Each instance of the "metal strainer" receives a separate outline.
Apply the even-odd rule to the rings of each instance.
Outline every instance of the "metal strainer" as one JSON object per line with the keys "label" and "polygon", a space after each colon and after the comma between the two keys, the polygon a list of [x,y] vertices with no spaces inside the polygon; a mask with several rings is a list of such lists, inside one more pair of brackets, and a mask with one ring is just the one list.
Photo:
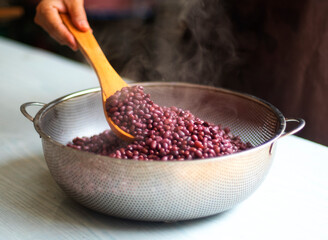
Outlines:
{"label": "metal strainer", "polygon": [[[62,97],[47,104],[35,102],[24,103],[21,107],[22,113],[34,123],[34,127],[41,137],[45,158],[52,176],[61,188],[71,197],[83,205],[97,211],[117,217],[148,221],[174,221],[192,219],[213,215],[229,209],[242,201],[252,194],[262,182],[270,168],[275,150],[275,143],[280,137],[292,134],[302,129],[305,123],[303,119],[285,119],[278,109],[266,102],[255,97],[218,88],[184,83],[155,83],[138,84],[144,86],[146,92],[151,94],[151,99],[159,105],[174,106],[190,110],[195,116],[213,123],[220,124],[224,127],[230,127],[233,134],[241,136],[241,140],[252,143],[254,148],[235,154],[202,160],[176,161],[169,162],[124,160],[111,158],[73,149],[65,146],[69,141],[78,136],[90,136],[108,129],[108,125],[104,117],[101,101],[101,94],[99,88],[85,90]],[[43,106],[34,118],[27,113],[26,108],[34,105]],[[298,121],[297,127],[286,133],[285,128],[288,121]]]}

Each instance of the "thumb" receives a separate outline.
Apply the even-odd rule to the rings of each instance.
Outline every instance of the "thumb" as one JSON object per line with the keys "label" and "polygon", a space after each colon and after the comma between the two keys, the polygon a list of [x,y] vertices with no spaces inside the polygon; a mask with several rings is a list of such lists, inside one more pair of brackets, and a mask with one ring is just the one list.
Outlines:
{"label": "thumb", "polygon": [[83,0],[69,0],[71,1],[66,1],[67,8],[72,21],[75,26],[76,27],[80,30],[82,31],[86,31],[90,29],[89,22],[88,24],[86,13],[83,4]]}

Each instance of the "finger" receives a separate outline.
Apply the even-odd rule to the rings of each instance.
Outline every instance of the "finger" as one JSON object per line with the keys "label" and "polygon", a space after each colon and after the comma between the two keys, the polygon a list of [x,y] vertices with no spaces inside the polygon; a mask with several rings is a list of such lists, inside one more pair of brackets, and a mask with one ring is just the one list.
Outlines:
{"label": "finger", "polygon": [[53,22],[57,23],[55,25],[51,24],[47,27],[51,29],[49,31],[53,33],[57,40],[58,38],[59,40],[62,44],[67,45],[74,50],[77,50],[77,43],[75,38],[67,28],[62,21],[61,17],[58,14],[52,16],[53,20],[48,22],[49,23]]}
{"label": "finger", "polygon": [[61,23],[60,25],[56,25],[56,29],[58,29],[54,31],[50,30],[51,34],[50,35],[60,43],[60,44],[69,46],[72,50],[76,51],[78,48],[78,46],[76,40],[73,36],[67,29],[65,25]]}
{"label": "finger", "polygon": [[88,23],[86,14],[83,3],[83,0],[70,0],[65,2],[70,16],[73,23],[78,29],[82,31],[86,31],[90,29],[89,23]]}
{"label": "finger", "polygon": [[63,45],[67,45],[74,50],[77,50],[77,44],[75,39],[72,34],[71,34],[63,23],[58,13],[58,9],[52,6],[51,7],[47,7],[41,8],[38,10],[35,18],[35,22],[48,32],[50,36],[56,40],[58,42]]}

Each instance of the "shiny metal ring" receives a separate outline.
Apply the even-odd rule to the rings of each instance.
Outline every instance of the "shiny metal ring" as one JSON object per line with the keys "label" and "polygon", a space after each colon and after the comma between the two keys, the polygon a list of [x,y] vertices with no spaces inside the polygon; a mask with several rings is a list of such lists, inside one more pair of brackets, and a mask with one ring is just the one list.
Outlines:
{"label": "shiny metal ring", "polygon": [[284,132],[280,137],[280,138],[290,135],[294,134],[300,131],[305,125],[305,120],[301,118],[285,118],[286,122],[286,126],[288,122],[296,122],[298,123],[296,127],[291,130],[287,132]]}
{"label": "shiny metal ring", "polygon": [[33,117],[27,112],[26,108],[30,106],[40,106],[42,107],[47,104],[39,102],[28,102],[26,103],[25,103],[20,106],[20,110],[25,117],[29,120],[33,122],[34,121],[34,117]]}

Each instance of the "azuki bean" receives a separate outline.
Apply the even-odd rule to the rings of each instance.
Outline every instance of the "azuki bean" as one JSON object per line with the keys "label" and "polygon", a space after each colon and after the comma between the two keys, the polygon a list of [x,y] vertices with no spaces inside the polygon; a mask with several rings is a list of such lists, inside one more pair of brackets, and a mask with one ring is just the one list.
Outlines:
{"label": "azuki bean", "polygon": [[150,100],[150,95],[144,93],[142,86],[135,86],[134,87],[124,88],[113,95],[106,101],[106,111],[113,121],[124,130],[135,136],[135,141],[131,143],[124,142],[117,138],[111,131],[107,130],[102,133],[91,137],[75,138],[68,146],[79,150],[93,152],[115,158],[143,160],[159,160],[163,161],[182,160],[200,158],[216,157],[229,154],[251,148],[250,143],[243,143],[239,137],[233,136],[229,127],[223,128],[219,125],[215,125],[202,120],[196,117],[189,111],[182,110],[175,106],[169,107],[161,107]]}

